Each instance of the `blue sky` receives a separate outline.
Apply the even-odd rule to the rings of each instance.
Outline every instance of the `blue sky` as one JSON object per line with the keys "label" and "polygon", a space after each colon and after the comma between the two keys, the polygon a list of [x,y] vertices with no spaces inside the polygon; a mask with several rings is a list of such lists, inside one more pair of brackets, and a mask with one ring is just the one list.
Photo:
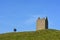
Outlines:
{"label": "blue sky", "polygon": [[42,18],[47,16],[48,17],[49,25],[49,29],[55,29],[60,30],[60,0],[0,0],[0,33],[13,32],[13,29],[16,28],[17,30],[17,32],[26,31],[35,31],[36,29],[36,21],[38,17],[41,17]]}

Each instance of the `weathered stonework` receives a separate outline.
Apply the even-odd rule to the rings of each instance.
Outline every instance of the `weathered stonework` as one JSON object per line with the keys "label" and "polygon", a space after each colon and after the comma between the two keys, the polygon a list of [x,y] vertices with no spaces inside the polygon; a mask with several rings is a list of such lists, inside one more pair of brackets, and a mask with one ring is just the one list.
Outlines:
{"label": "weathered stonework", "polygon": [[40,17],[39,17],[36,24],[36,30],[41,30],[48,29],[48,22],[47,17],[45,18],[40,19]]}

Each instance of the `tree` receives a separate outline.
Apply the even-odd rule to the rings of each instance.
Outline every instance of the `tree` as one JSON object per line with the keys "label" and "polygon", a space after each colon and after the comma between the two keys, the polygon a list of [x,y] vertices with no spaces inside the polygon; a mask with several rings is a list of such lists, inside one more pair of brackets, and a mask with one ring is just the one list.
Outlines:
{"label": "tree", "polygon": [[16,30],[18,29],[14,28],[14,32],[18,31]]}

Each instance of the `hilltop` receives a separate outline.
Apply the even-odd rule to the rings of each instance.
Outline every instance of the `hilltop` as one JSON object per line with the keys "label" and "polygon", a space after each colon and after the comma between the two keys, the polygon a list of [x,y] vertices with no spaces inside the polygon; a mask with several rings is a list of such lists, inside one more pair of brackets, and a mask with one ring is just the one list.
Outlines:
{"label": "hilltop", "polygon": [[38,31],[26,32],[16,32],[10,33],[0,34],[0,40],[60,40],[60,31],[58,30],[40,30]]}

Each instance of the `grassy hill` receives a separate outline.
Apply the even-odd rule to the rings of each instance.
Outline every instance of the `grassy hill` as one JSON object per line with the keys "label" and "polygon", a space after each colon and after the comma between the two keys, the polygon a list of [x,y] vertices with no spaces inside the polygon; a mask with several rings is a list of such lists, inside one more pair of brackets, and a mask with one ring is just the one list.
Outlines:
{"label": "grassy hill", "polygon": [[20,32],[10,33],[0,34],[0,40],[60,40],[60,31],[56,30],[41,30],[39,31],[27,32]]}

